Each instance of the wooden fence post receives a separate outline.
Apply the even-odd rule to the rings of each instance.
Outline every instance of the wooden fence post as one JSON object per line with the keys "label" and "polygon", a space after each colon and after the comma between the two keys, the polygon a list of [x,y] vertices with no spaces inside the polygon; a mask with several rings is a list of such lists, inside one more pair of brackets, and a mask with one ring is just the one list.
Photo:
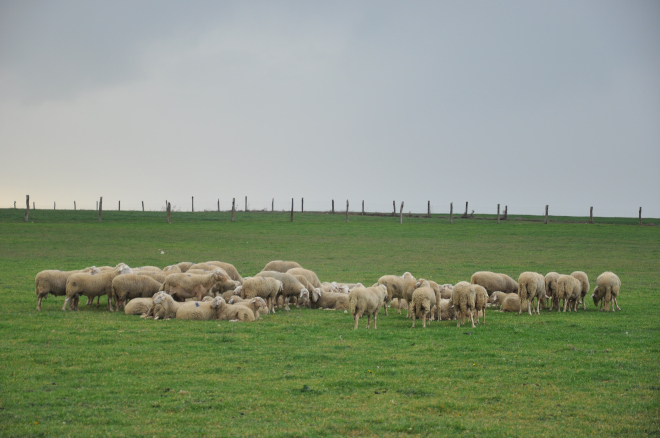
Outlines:
{"label": "wooden fence post", "polygon": [[167,222],[168,224],[171,223],[171,205],[168,201],[167,206]]}
{"label": "wooden fence post", "polygon": [[466,200],[466,207],[464,215],[466,218],[468,215],[468,203]]}
{"label": "wooden fence post", "polygon": [[120,204],[121,201],[119,199],[118,204],[118,211],[121,211]]}
{"label": "wooden fence post", "polygon": [[505,205],[504,214],[503,220],[508,220],[508,205]]}
{"label": "wooden fence post", "polygon": [[349,200],[347,200],[346,203],[346,221],[348,224],[349,220]]}
{"label": "wooden fence post", "polygon": [[642,224],[642,208],[640,205],[639,212],[639,226],[643,225]]}
{"label": "wooden fence post", "polygon": [[245,196],[245,210],[243,211],[247,212],[248,211],[248,207],[247,196]]}
{"label": "wooden fence post", "polygon": [[590,209],[590,219],[589,223],[594,223],[593,220],[593,206],[591,206]]}
{"label": "wooden fence post", "polygon": [[14,209],[16,209],[16,201],[14,201]]}
{"label": "wooden fence post", "polygon": [[291,208],[290,221],[293,222],[294,208],[294,198],[292,198],[291,204]]}
{"label": "wooden fence post", "polygon": [[231,219],[231,222],[234,222],[235,220],[235,198],[233,198],[232,201]]}
{"label": "wooden fence post", "polygon": [[453,203],[450,203],[450,224],[453,224]]}
{"label": "wooden fence post", "polygon": [[402,224],[402,213],[404,205],[404,204],[403,200],[401,203],[400,210],[400,224]]}
{"label": "wooden fence post", "polygon": [[103,221],[102,220],[102,197],[100,197],[98,212],[99,212],[99,222]]}
{"label": "wooden fence post", "polygon": [[364,200],[362,200],[362,215],[364,215]]}
{"label": "wooden fence post", "polygon": [[36,204],[34,200],[33,203],[33,210],[36,210]]}
{"label": "wooden fence post", "polygon": [[393,218],[396,214],[396,207],[395,200],[393,200]]}
{"label": "wooden fence post", "polygon": [[29,195],[26,195],[26,210],[24,218],[24,222],[26,222],[28,221],[29,211],[30,210],[29,205]]}
{"label": "wooden fence post", "polygon": [[56,210],[56,203],[54,200],[54,210]]}
{"label": "wooden fence post", "polygon": [[332,209],[331,211],[333,215],[335,213],[334,202],[334,198],[332,201]]}
{"label": "wooden fence post", "polygon": [[192,196],[191,199],[191,211],[194,212],[194,196]]}
{"label": "wooden fence post", "polygon": [[98,204],[99,204],[97,200],[96,202],[96,209],[98,212],[99,206]]}
{"label": "wooden fence post", "polygon": [[271,211],[274,212],[274,198],[272,198],[272,200]]}
{"label": "wooden fence post", "polygon": [[76,207],[76,201],[74,201],[74,210],[75,212],[77,208]]}
{"label": "wooden fence post", "polygon": [[500,204],[498,204],[497,207],[497,222],[499,225],[500,221]]}
{"label": "wooden fence post", "polygon": [[301,212],[304,212],[304,198],[305,197],[301,198]]}
{"label": "wooden fence post", "polygon": [[545,218],[544,223],[547,224],[548,222],[548,210],[549,206],[547,204],[545,207]]}
{"label": "wooden fence post", "polygon": [[217,204],[217,211],[220,212],[220,202],[218,197]]}
{"label": "wooden fence post", "polygon": [[431,217],[430,204],[430,200],[428,201],[427,210],[427,218],[430,218]]}
{"label": "wooden fence post", "polygon": [[144,201],[142,201],[142,211],[144,212],[145,211],[144,206]]}

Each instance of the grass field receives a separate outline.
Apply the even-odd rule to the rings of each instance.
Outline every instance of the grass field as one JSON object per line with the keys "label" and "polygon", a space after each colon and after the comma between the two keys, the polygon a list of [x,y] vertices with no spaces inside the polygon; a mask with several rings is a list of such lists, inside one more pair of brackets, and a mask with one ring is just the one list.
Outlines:
{"label": "grass field", "polygon": [[[292,224],[288,214],[241,213],[232,224],[227,213],[175,213],[172,225],[165,224],[163,213],[105,212],[102,224],[94,211],[33,211],[27,225],[20,210],[0,210],[0,436],[637,436],[660,436],[660,320],[658,316],[657,277],[660,270],[660,230],[656,227],[627,226],[637,219],[603,220],[596,224],[466,220],[407,218],[401,226],[396,218],[352,216],[349,224],[342,215],[297,214]],[[488,311],[486,326],[456,328],[455,322],[433,322],[428,329],[410,329],[411,321],[394,313],[379,318],[379,330],[353,329],[350,314],[297,308],[254,323],[237,324],[221,321],[151,321],[108,311],[81,306],[81,312],[61,312],[62,297],[45,299],[42,312],[35,311],[34,276],[42,269],[75,269],[93,265],[166,265],[182,261],[223,260],[234,264],[243,276],[253,275],[272,259],[296,260],[326,280],[375,282],[381,275],[408,272],[443,283],[468,280],[477,269],[504,272],[515,278],[523,271],[587,271],[593,290],[598,274],[610,269],[621,277],[620,313],[598,312],[592,304],[577,313],[542,312],[540,316],[517,315]]]}

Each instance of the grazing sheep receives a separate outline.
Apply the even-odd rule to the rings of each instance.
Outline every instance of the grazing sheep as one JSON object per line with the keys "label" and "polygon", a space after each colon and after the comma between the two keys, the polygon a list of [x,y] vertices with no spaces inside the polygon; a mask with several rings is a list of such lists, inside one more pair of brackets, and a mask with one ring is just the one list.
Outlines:
{"label": "grazing sheep", "polygon": [[169,265],[162,269],[162,272],[166,275],[177,273],[181,273],[183,272],[179,266],[177,265]]}
{"label": "grazing sheep", "polygon": [[182,273],[184,273],[195,263],[191,262],[182,262],[175,264],[178,266]]}
{"label": "grazing sheep", "polygon": [[420,280],[418,283],[419,285],[412,294],[411,301],[409,308],[413,321],[412,328],[415,328],[415,319],[419,314],[423,320],[423,327],[426,328],[426,321],[427,317],[431,317],[431,312],[433,307],[436,306],[436,293],[430,285],[428,281],[424,280]]}
{"label": "grazing sheep", "polygon": [[181,304],[176,311],[176,319],[189,320],[211,320],[216,318],[216,310],[212,306],[212,301],[189,301]]}
{"label": "grazing sheep", "polygon": [[208,265],[211,265],[222,268],[229,276],[231,280],[238,281],[241,285],[244,280],[237,270],[233,264],[227,263],[219,261],[210,261],[205,263]]}
{"label": "grazing sheep", "polygon": [[286,273],[289,269],[296,268],[301,268],[302,266],[296,262],[290,261],[275,260],[275,261],[268,262],[262,270],[263,271],[273,271],[282,273]]}
{"label": "grazing sheep", "polygon": [[266,315],[269,313],[269,309],[264,299],[260,297],[253,298],[244,300],[237,296],[234,296],[227,304],[236,304],[245,306],[250,309],[253,313],[256,320],[261,319],[261,315]]}
{"label": "grazing sheep", "polygon": [[560,276],[557,272],[551,272],[546,275],[544,279],[545,285],[546,295],[550,300],[549,310],[552,310],[555,305],[559,306],[558,301],[556,298],[557,286],[557,282]]}
{"label": "grazing sheep", "polygon": [[438,321],[443,320],[452,320],[456,319],[456,314],[451,299],[440,299],[436,305],[437,317]]}
{"label": "grazing sheep", "polygon": [[[387,300],[387,305],[385,308],[385,313],[387,317],[388,315],[387,307],[394,298],[404,299],[410,304],[415,287],[416,280],[408,271],[401,276],[391,275],[386,275],[379,278],[377,285],[386,285],[388,295]],[[410,317],[410,310],[408,305],[407,312],[407,317]],[[398,314],[401,314],[401,309],[398,309]]]}
{"label": "grazing sheep", "polygon": [[461,281],[454,286],[451,300],[456,312],[457,320],[457,327],[465,323],[466,314],[469,316],[473,329],[475,326],[473,315],[475,310],[475,303],[476,293],[473,285],[464,281]]}
{"label": "grazing sheep", "polygon": [[135,298],[130,301],[124,306],[124,311],[126,315],[143,315],[147,316],[151,314],[153,310],[154,306],[152,298]]}
{"label": "grazing sheep", "polygon": [[509,276],[501,273],[495,273],[488,271],[480,271],[473,274],[471,278],[471,284],[478,284],[485,288],[489,295],[496,291],[501,291],[509,293],[518,292],[518,283]]}
{"label": "grazing sheep", "polygon": [[[302,283],[304,287],[310,291],[311,291],[316,288],[314,286],[305,276],[292,274],[296,279]],[[320,287],[319,290],[320,288],[323,293],[323,291]]]}
{"label": "grazing sheep", "polygon": [[367,329],[370,329],[370,319],[372,314],[374,317],[374,329],[377,329],[377,315],[383,303],[388,297],[388,288],[384,283],[378,286],[366,288],[362,287],[356,287],[349,292],[349,306],[350,312],[354,319],[355,324],[353,328],[357,330],[359,319],[366,314],[368,318]]}
{"label": "grazing sheep", "polygon": [[68,277],[72,274],[79,273],[100,274],[101,270],[93,266],[80,270],[65,271],[53,270],[45,270],[38,273],[35,278],[35,292],[37,296],[37,309],[39,312],[42,308],[42,300],[48,297],[48,293],[54,296],[62,296],[66,295],[66,284]]}
{"label": "grazing sheep", "polygon": [[154,295],[153,300],[154,307],[153,311],[153,315],[155,320],[162,319],[168,319],[176,317],[176,313],[178,309],[182,303],[176,302],[170,295],[165,292],[161,291]]}
{"label": "grazing sheep", "polygon": [[[564,307],[564,312],[566,312],[567,305],[570,303],[576,313],[577,309],[579,303],[582,289],[582,283],[576,278],[570,275],[561,275],[557,283],[557,302],[563,299]],[[558,305],[558,313],[562,310]]]}
{"label": "grazing sheep", "polygon": [[239,321],[254,321],[254,314],[251,309],[245,306],[237,304],[236,305],[228,304],[225,301],[222,297],[216,297],[211,303],[211,307],[215,309],[215,318],[220,320]]}
{"label": "grazing sheep", "polygon": [[520,298],[517,293],[511,293],[509,294],[505,294],[505,296],[501,303],[500,308],[500,312],[519,312],[521,307],[520,302]]}
{"label": "grazing sheep", "polygon": [[597,281],[597,285],[593,292],[592,297],[594,305],[598,306],[600,302],[600,311],[604,310],[609,311],[611,303],[611,310],[615,312],[615,305],[617,310],[621,311],[621,309],[618,305],[617,298],[620,291],[621,282],[618,276],[612,272],[607,271],[598,276]]}
{"label": "grazing sheep", "polygon": [[313,287],[314,288],[321,288],[321,283],[316,273],[310,270],[302,268],[292,268],[286,272],[295,276],[300,275],[306,278]]}
{"label": "grazing sheep", "polygon": [[248,299],[256,297],[260,297],[266,301],[269,313],[275,313],[274,306],[278,293],[283,292],[284,288],[282,281],[271,277],[260,277],[256,277],[246,278],[241,286],[236,289],[242,299]]}
{"label": "grazing sheep", "polygon": [[320,293],[314,301],[314,299],[310,300],[310,307],[313,309],[338,310],[349,310],[349,295],[343,293],[324,292]]}
{"label": "grazing sheep", "polygon": [[485,288],[479,285],[473,285],[475,292],[475,310],[477,322],[479,324],[479,320],[480,312],[483,316],[483,323],[485,326],[485,312],[487,305],[489,297],[487,292]]}
{"label": "grazing sheep", "polygon": [[140,297],[144,298],[151,297],[162,288],[162,284],[148,276],[134,274],[119,275],[112,280],[112,294],[117,310],[125,306],[125,300]]}
{"label": "grazing sheep", "polygon": [[289,302],[292,297],[300,297],[303,292],[309,293],[309,290],[292,275],[275,271],[263,271],[255,276],[264,277],[269,277],[274,278],[282,282],[283,287],[282,291],[278,295],[284,296],[284,302],[285,310],[290,311]]}
{"label": "grazing sheep", "polygon": [[165,279],[167,276],[167,274],[159,271],[142,271],[136,272],[134,271],[135,274],[149,277],[160,283],[164,283]]}
{"label": "grazing sheep", "polygon": [[[77,299],[80,295],[84,295],[88,297],[95,297],[105,295],[108,297],[108,310],[112,312],[112,282],[115,277],[119,275],[132,273],[132,269],[123,263],[119,263],[113,270],[98,274],[78,273],[72,274],[67,278],[66,287],[66,298],[62,310],[65,311],[68,303],[71,310],[78,310]],[[74,304],[73,309],[70,307]]]}
{"label": "grazing sheep", "polygon": [[205,275],[199,275],[184,273],[168,275],[162,287],[163,291],[167,292],[172,296],[179,301],[183,301],[187,298],[191,298],[195,297],[200,302],[204,295],[207,295],[218,282],[224,282],[230,279],[219,267]]}
{"label": "grazing sheep", "polygon": [[589,291],[590,287],[588,277],[586,273],[582,271],[573,271],[570,275],[578,279],[582,286],[580,301],[583,307],[583,310],[587,310],[586,309],[585,297]]}
{"label": "grazing sheep", "polygon": [[526,302],[530,317],[532,314],[532,304],[534,299],[536,298],[536,309],[535,313],[540,314],[540,304],[542,300],[545,300],[545,278],[541,274],[534,272],[527,271],[520,274],[518,282],[518,294],[520,298],[521,307],[518,314],[522,314],[522,308]]}

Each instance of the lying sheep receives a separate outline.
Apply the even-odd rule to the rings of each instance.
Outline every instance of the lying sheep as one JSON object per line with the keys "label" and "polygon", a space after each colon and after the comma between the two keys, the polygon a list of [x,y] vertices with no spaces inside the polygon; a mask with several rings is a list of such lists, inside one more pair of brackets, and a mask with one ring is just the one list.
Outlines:
{"label": "lying sheep", "polygon": [[575,271],[569,274],[579,280],[582,286],[581,293],[580,301],[583,307],[583,310],[586,310],[585,298],[590,288],[588,277],[586,273],[582,271]]}
{"label": "lying sheep", "polygon": [[198,275],[186,273],[176,274],[172,274],[168,276],[162,286],[162,290],[168,293],[178,301],[183,301],[187,298],[195,298],[199,301],[210,292],[213,287],[219,282],[224,282],[229,280],[228,276],[219,268],[215,268],[213,271],[205,275]]}
{"label": "lying sheep", "polygon": [[343,293],[323,292],[314,300],[310,300],[310,308],[314,309],[337,310],[341,310],[341,311],[349,309],[349,295]]}
{"label": "lying sheep", "polygon": [[273,271],[282,273],[286,273],[289,269],[296,268],[301,268],[302,266],[296,262],[290,261],[275,260],[267,263],[261,271]]}
{"label": "lying sheep", "polygon": [[163,268],[162,272],[166,275],[177,273],[181,273],[183,272],[179,266],[177,265],[170,265]]}
{"label": "lying sheep", "polygon": [[550,300],[549,309],[552,310],[555,305],[559,306],[558,302],[556,298],[557,286],[557,282],[560,276],[557,272],[551,272],[545,275],[544,281],[545,285],[546,295]]}
{"label": "lying sheep", "polygon": [[[579,303],[582,289],[582,283],[575,277],[568,275],[561,275],[557,283],[557,302],[563,299],[565,313],[569,302],[576,313],[577,309]],[[558,313],[562,310],[558,305]]]}
{"label": "lying sheep", "polygon": [[215,297],[211,303],[211,307],[215,309],[215,317],[220,320],[239,321],[254,321],[255,317],[251,309],[242,305],[237,305],[227,304],[222,297]]}
{"label": "lying sheep", "polygon": [[540,314],[540,304],[542,300],[545,301],[545,279],[543,275],[535,272],[526,271],[520,274],[518,282],[518,292],[521,304],[520,315],[525,302],[527,306],[530,317],[532,314],[532,304],[534,299],[536,299],[536,308],[535,313]]}
{"label": "lying sheep", "polygon": [[100,274],[101,270],[93,266],[80,270],[65,271],[53,270],[45,270],[38,273],[35,278],[35,292],[37,296],[37,309],[39,312],[42,308],[42,300],[48,297],[48,293],[54,296],[62,296],[66,295],[66,283],[69,276],[76,273]]}
{"label": "lying sheep", "polygon": [[432,309],[436,304],[436,293],[430,285],[428,281],[422,279],[412,294],[411,301],[409,308],[412,315],[413,322],[412,327],[415,328],[415,319],[419,314],[423,320],[423,327],[426,328],[426,319],[431,317]]}
{"label": "lying sheep", "polygon": [[161,271],[161,268],[151,265],[145,265],[147,266],[142,266],[135,268],[132,269],[134,270],[142,270],[157,271]]}
{"label": "lying sheep", "polygon": [[512,293],[508,294],[505,294],[504,298],[500,306],[500,312],[519,312],[521,307],[520,302],[520,298],[517,293]]}
{"label": "lying sheep", "polygon": [[600,311],[604,310],[609,311],[610,305],[613,312],[615,311],[615,305],[617,310],[621,311],[621,309],[618,305],[617,298],[620,291],[621,282],[618,276],[612,272],[607,271],[598,276],[597,281],[597,285],[593,292],[592,297],[594,305],[598,306],[600,302]]}
{"label": "lying sheep", "polygon": [[309,290],[292,275],[275,271],[263,271],[255,276],[264,277],[269,277],[274,278],[282,282],[282,291],[277,295],[282,295],[284,298],[284,302],[285,310],[290,310],[289,303],[291,298],[295,298],[300,297],[303,292],[309,293]]}
{"label": "lying sheep", "polygon": [[446,320],[452,320],[456,319],[456,314],[451,299],[441,299],[436,303],[437,321]]}
{"label": "lying sheep", "polygon": [[77,299],[80,295],[84,295],[88,297],[96,297],[104,295],[108,296],[108,310],[112,311],[112,282],[115,277],[119,275],[132,273],[132,269],[123,263],[119,263],[113,270],[98,274],[78,273],[72,274],[67,278],[66,287],[66,298],[62,310],[65,311],[67,306],[75,303],[73,310],[78,310],[77,303]]}
{"label": "lying sheep", "polygon": [[489,295],[496,291],[501,291],[509,293],[518,292],[518,283],[509,276],[501,273],[495,273],[488,271],[480,271],[473,274],[471,278],[471,284],[478,284],[485,288]]}
{"label": "lying sheep", "polygon": [[227,304],[233,304],[242,305],[248,308],[253,312],[255,319],[261,319],[261,315],[266,315],[269,313],[269,309],[264,299],[260,297],[253,298],[244,300],[238,296],[234,296]]}
{"label": "lying sheep", "polygon": [[[408,307],[408,303],[403,299],[395,298],[390,302],[389,307],[396,309],[407,309]],[[384,303],[385,306],[388,303]]]}
{"label": "lying sheep", "polygon": [[189,320],[209,320],[216,319],[216,309],[212,307],[212,301],[189,301],[181,304],[176,311],[176,319]]}
{"label": "lying sheep", "polygon": [[501,306],[504,300],[510,296],[514,296],[512,295],[518,296],[518,294],[516,293],[510,293],[508,294],[501,291],[495,291],[489,298],[489,303],[492,305],[497,306]]}
{"label": "lying sheep", "polygon": [[295,276],[300,275],[306,278],[311,285],[315,288],[321,288],[321,283],[316,273],[310,270],[299,267],[288,269],[287,273]]}
{"label": "lying sheep", "polygon": [[181,262],[176,264],[181,271],[181,273],[184,273],[195,263],[191,262]]}
{"label": "lying sheep", "polygon": [[149,316],[153,311],[154,306],[152,298],[134,298],[128,303],[124,307],[124,311],[126,315],[140,315]]}
{"label": "lying sheep", "polygon": [[235,267],[235,266],[229,263],[218,261],[210,261],[205,264],[222,268],[229,276],[231,280],[237,281],[242,284],[244,280]]}
{"label": "lying sheep", "polygon": [[116,276],[112,281],[112,294],[117,310],[125,306],[125,300],[141,297],[144,298],[151,297],[162,288],[162,284],[155,280],[147,276],[140,275],[134,274],[128,274]]}
{"label": "lying sheep", "polygon": [[440,297],[443,299],[451,299],[452,292],[453,288],[453,285],[449,284],[442,284],[444,285],[440,285]]}
{"label": "lying sheep", "polygon": [[176,302],[170,295],[165,292],[161,291],[154,295],[153,300],[154,307],[153,311],[153,315],[155,320],[162,319],[168,319],[175,318],[178,309],[182,303]]}
{"label": "lying sheep", "polygon": [[475,303],[476,293],[473,285],[464,281],[461,281],[454,286],[451,300],[456,312],[457,322],[457,327],[465,323],[466,314],[469,316],[473,329],[475,326],[473,315],[475,310]]}
{"label": "lying sheep", "polygon": [[485,288],[479,285],[473,285],[475,292],[475,311],[476,315],[477,323],[479,323],[479,319],[480,313],[483,317],[483,323],[485,326],[485,312],[488,302],[489,297],[487,292]]}
{"label": "lying sheep", "polygon": [[386,285],[383,284],[378,286],[366,288],[362,287],[357,287],[349,292],[349,306],[350,312],[354,319],[355,324],[354,329],[358,329],[358,323],[360,318],[365,315],[368,317],[367,329],[369,329],[371,315],[374,315],[374,329],[377,329],[377,315],[383,303],[388,297],[388,290]]}
{"label": "lying sheep", "polygon": [[274,306],[278,294],[284,291],[284,285],[280,280],[270,277],[261,277],[258,276],[245,279],[242,285],[236,288],[242,299],[248,299],[256,297],[260,297],[266,301],[269,313],[275,313]]}
{"label": "lying sheep", "polygon": [[235,296],[239,296],[241,286],[240,286],[235,290],[230,290],[216,296],[222,296],[225,301],[227,302],[232,298]]}

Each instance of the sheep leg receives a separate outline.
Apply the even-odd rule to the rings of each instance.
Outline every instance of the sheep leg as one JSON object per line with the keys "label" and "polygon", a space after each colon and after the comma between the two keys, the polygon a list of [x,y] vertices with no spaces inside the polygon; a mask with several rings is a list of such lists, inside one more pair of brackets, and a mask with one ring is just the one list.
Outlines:
{"label": "sheep leg", "polygon": [[485,314],[486,316],[485,307],[483,310],[483,325],[485,325]]}
{"label": "sheep leg", "polygon": [[613,301],[614,305],[616,305],[617,310],[621,311],[621,309],[618,305],[618,303],[616,297],[613,297]]}
{"label": "sheep leg", "polygon": [[354,330],[357,330],[358,328],[359,317],[360,317],[359,313],[356,313],[354,316]]}
{"label": "sheep leg", "polygon": [[370,327],[370,323],[371,315],[369,315],[371,314],[367,315],[368,319],[367,329],[371,328]]}
{"label": "sheep leg", "polygon": [[426,312],[424,312],[423,317],[423,328],[426,328]]}
{"label": "sheep leg", "polygon": [[461,320],[462,316],[460,311],[458,311],[457,313],[456,311],[457,327],[460,327],[461,323]]}
{"label": "sheep leg", "polygon": [[528,312],[531,317],[532,315],[531,307],[532,305],[532,299],[528,299],[527,301],[528,305]]}
{"label": "sheep leg", "polygon": [[385,306],[385,315],[388,316],[389,316],[388,313],[388,308],[392,300],[393,299],[390,299],[386,301]]}
{"label": "sheep leg", "polygon": [[289,302],[290,298],[288,295],[284,300],[284,310],[289,311],[290,311]]}
{"label": "sheep leg", "polygon": [[86,304],[86,306],[91,306],[93,303],[93,297],[88,297]]}
{"label": "sheep leg", "polygon": [[70,300],[70,297],[66,297],[64,303],[63,308],[62,306],[62,311],[66,311],[66,307]]}
{"label": "sheep leg", "polygon": [[413,309],[412,316],[413,323],[412,324],[412,328],[415,328],[416,313],[416,309]]}
{"label": "sheep leg", "polygon": [[378,309],[374,314],[374,330],[378,329],[377,328],[377,319]]}
{"label": "sheep leg", "polygon": [[39,295],[41,296],[38,296],[37,309],[39,312],[41,309],[41,308],[43,296]]}
{"label": "sheep leg", "polygon": [[477,327],[476,326],[474,322],[473,315],[474,314],[470,314],[470,318],[472,325],[473,328]]}

